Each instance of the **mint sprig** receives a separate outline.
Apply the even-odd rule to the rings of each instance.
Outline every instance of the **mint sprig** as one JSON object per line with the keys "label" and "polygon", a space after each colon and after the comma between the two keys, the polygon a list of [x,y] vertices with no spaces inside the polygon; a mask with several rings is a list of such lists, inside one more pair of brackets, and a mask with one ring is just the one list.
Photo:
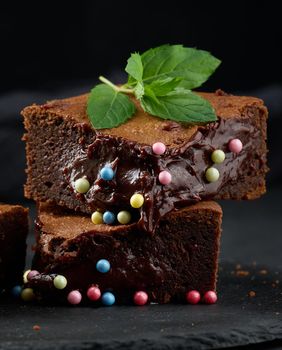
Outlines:
{"label": "mint sprig", "polygon": [[190,90],[197,87],[207,80],[219,65],[220,61],[209,53],[205,51],[191,48],[186,48],[181,45],[164,45],[144,52],[141,56],[139,53],[133,53],[128,60],[125,70],[128,74],[128,79],[127,83],[121,86],[115,85],[107,79],[103,77],[98,78],[105,84],[100,84],[92,89],[88,99],[87,112],[92,124],[96,129],[113,128],[125,122],[135,113],[135,105],[127,95],[128,94],[135,96],[140,102],[142,108],[147,112],[158,117],[186,123],[204,123],[213,121],[217,118],[213,109],[209,102]]}

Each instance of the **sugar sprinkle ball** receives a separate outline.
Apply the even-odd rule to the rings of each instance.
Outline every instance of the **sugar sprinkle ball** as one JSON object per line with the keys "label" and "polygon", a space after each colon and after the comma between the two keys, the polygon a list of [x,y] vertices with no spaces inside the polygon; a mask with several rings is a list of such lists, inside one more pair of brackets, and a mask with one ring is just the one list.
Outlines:
{"label": "sugar sprinkle ball", "polygon": [[19,298],[21,296],[22,288],[20,285],[18,285],[14,286],[11,290],[11,295],[15,298]]}
{"label": "sugar sprinkle ball", "polygon": [[29,269],[30,270],[26,270],[23,275],[23,282],[24,284],[28,282],[27,276],[31,270]]}
{"label": "sugar sprinkle ball", "polygon": [[213,291],[208,291],[204,294],[203,298],[203,302],[206,304],[215,304],[217,301],[217,294]]}
{"label": "sugar sprinkle ball", "polygon": [[64,289],[67,285],[67,279],[62,275],[58,275],[54,278],[53,283],[55,287],[56,288],[60,290]]}
{"label": "sugar sprinkle ball", "polygon": [[152,147],[153,152],[157,155],[161,155],[165,153],[166,149],[166,146],[161,142],[157,142],[153,144]]}
{"label": "sugar sprinkle ball", "polygon": [[30,270],[27,275],[26,277],[27,281],[29,281],[34,277],[37,275],[39,275],[39,272],[36,270]]}
{"label": "sugar sprinkle ball", "polygon": [[97,225],[98,224],[102,224],[103,222],[103,214],[97,211],[96,211],[92,213],[91,218],[92,223]]}
{"label": "sugar sprinkle ball", "polygon": [[160,172],[158,177],[159,181],[162,185],[166,185],[170,184],[172,179],[171,175],[167,170],[166,172],[165,170]]}
{"label": "sugar sprinkle ball", "polygon": [[144,203],[144,198],[142,194],[137,193],[133,195],[132,195],[130,199],[130,205],[134,208],[138,209],[138,208],[142,207],[142,206]]}
{"label": "sugar sprinkle ball", "polygon": [[35,296],[32,288],[24,288],[21,293],[21,297],[25,302],[29,302],[33,300],[34,300]]}
{"label": "sugar sprinkle ball", "polygon": [[207,169],[205,173],[205,176],[208,182],[216,182],[219,178],[220,175],[218,169],[214,168],[215,167],[211,167]]}
{"label": "sugar sprinkle ball", "polygon": [[101,295],[101,293],[100,289],[96,286],[92,286],[88,288],[87,293],[87,297],[92,301],[96,301],[100,299]]}
{"label": "sugar sprinkle ball", "polygon": [[135,305],[141,306],[145,305],[148,301],[148,294],[146,292],[142,291],[139,291],[135,293],[133,299]]}
{"label": "sugar sprinkle ball", "polygon": [[101,169],[100,174],[101,178],[106,181],[110,181],[112,180],[114,176],[114,172],[112,168],[110,166],[106,166]]}
{"label": "sugar sprinkle ball", "polygon": [[229,142],[228,146],[230,151],[236,154],[240,153],[243,147],[242,143],[240,139],[233,139]]}
{"label": "sugar sprinkle ball", "polygon": [[106,224],[110,225],[114,223],[115,219],[115,215],[114,213],[110,211],[106,211],[103,215],[103,222]]}
{"label": "sugar sprinkle ball", "polygon": [[96,264],[96,268],[98,272],[102,273],[106,273],[110,271],[111,267],[111,266],[108,260],[104,259],[100,259]]}
{"label": "sugar sprinkle ball", "polygon": [[115,297],[113,293],[109,292],[105,292],[102,296],[102,299],[101,300],[103,305],[108,306],[112,306],[115,302]]}
{"label": "sugar sprinkle ball", "polygon": [[124,225],[129,223],[131,220],[131,216],[130,212],[126,211],[120,211],[117,216],[117,219],[120,224],[124,224]]}
{"label": "sugar sprinkle ball", "polygon": [[75,181],[74,185],[76,192],[83,194],[87,193],[88,192],[90,188],[90,184],[88,180],[85,178],[80,178]]}
{"label": "sugar sprinkle ball", "polygon": [[201,297],[200,293],[196,290],[192,290],[186,293],[186,301],[190,304],[194,305],[199,303],[201,299]]}
{"label": "sugar sprinkle ball", "polygon": [[82,297],[81,293],[77,290],[74,290],[70,292],[67,297],[68,302],[73,305],[77,305],[81,302],[82,298]]}
{"label": "sugar sprinkle ball", "polygon": [[218,164],[222,163],[225,159],[225,153],[221,150],[214,150],[212,153],[211,158],[214,163]]}

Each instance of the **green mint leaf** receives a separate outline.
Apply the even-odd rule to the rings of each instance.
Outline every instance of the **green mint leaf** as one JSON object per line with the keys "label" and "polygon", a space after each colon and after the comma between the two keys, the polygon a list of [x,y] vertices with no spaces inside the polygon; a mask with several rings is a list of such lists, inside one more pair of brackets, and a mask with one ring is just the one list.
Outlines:
{"label": "green mint leaf", "polygon": [[135,87],[134,90],[135,97],[139,100],[142,98],[145,92],[143,83],[139,82],[138,82]]}
{"label": "green mint leaf", "polygon": [[[144,92],[145,96],[144,95],[145,100],[148,98],[154,101],[156,104],[160,104],[160,103],[157,97],[154,92],[151,88],[150,85],[146,85],[148,86],[145,86]],[[146,111],[146,110],[143,106],[143,101],[141,98],[141,104],[142,108]]]}
{"label": "green mint leaf", "polygon": [[178,122],[191,123],[204,123],[208,122],[215,121],[217,118],[213,109],[209,102],[198,95],[188,90],[182,88],[178,88],[164,96],[153,97],[150,95],[144,95],[141,101],[142,108],[147,112],[153,115],[164,119],[168,119],[173,120]]}
{"label": "green mint leaf", "polygon": [[148,84],[145,85],[145,91],[149,89],[153,92],[155,96],[162,96],[166,95],[173,90],[179,85],[182,80],[181,78],[177,78],[167,77],[167,78],[155,80],[152,83]]}
{"label": "green mint leaf", "polygon": [[138,81],[142,81],[143,71],[143,66],[140,54],[138,53],[132,53],[130,57],[127,62],[127,66],[126,66],[125,70],[132,78],[138,82]]}
{"label": "green mint leaf", "polygon": [[135,112],[135,107],[134,103],[130,100],[128,96],[115,90],[111,87],[105,84],[99,84],[92,89],[90,94],[88,98],[87,109],[87,113],[92,124],[94,128],[98,129],[109,128],[113,128],[123,123],[131,117]]}
{"label": "green mint leaf", "polygon": [[[141,56],[143,67],[143,80],[144,84],[150,83],[155,80],[164,79],[168,77],[176,78],[177,77],[182,78],[181,86],[187,89],[192,89],[198,87],[204,83],[216,69],[221,62],[216,58],[206,51],[183,47],[182,45],[164,45],[144,52]],[[134,79],[130,76],[127,83],[130,87],[135,83]]]}

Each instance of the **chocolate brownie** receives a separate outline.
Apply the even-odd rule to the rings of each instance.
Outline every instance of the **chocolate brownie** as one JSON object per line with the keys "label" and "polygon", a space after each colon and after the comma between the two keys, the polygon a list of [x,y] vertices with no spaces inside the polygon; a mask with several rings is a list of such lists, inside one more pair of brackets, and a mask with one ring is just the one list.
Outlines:
{"label": "chocolate brownie", "polygon": [[[94,285],[103,293],[110,290],[115,296],[117,304],[132,303],[134,292],[139,291],[144,291],[148,294],[150,302],[165,303],[184,300],[186,291],[197,290],[202,294],[216,288],[217,265],[221,230],[222,210],[216,202],[201,202],[189,207],[172,212],[161,219],[154,236],[139,231],[137,224],[111,226],[103,224],[99,225],[93,225],[87,216],[44,203],[40,204],[37,226],[37,244],[33,267],[39,274],[33,272],[26,286],[32,288],[39,299],[50,301],[66,301],[69,293],[74,290],[81,292],[83,302],[89,301],[86,295],[89,288]],[[102,259],[106,259],[110,264],[110,272],[102,273],[96,270],[96,263]],[[59,274],[66,278],[67,284],[64,289],[59,289],[54,286],[54,279]]]}
{"label": "chocolate brownie", "polygon": [[22,276],[25,265],[26,247],[26,239],[28,232],[28,209],[18,205],[1,204],[0,202],[0,289],[8,289],[18,284],[22,284]]}
{"label": "chocolate brownie", "polygon": [[[202,200],[217,199],[256,199],[265,192],[265,174],[268,169],[266,163],[266,128],[267,110],[262,100],[252,97],[243,97],[228,95],[219,91],[215,93],[199,93],[211,103],[218,117],[217,121],[204,125],[185,125],[151,116],[142,111],[136,100],[137,114],[126,123],[114,129],[95,130],[90,124],[86,112],[87,95],[61,100],[52,101],[43,105],[33,105],[22,110],[26,131],[25,135],[27,158],[27,182],[25,186],[25,196],[36,201],[46,201],[89,214],[95,211],[111,211],[116,214],[121,210],[130,211],[141,230],[153,233],[160,219],[173,210]],[[130,204],[130,197],[136,193],[142,194],[145,200],[142,208],[133,210]],[[75,181],[82,178],[87,179],[90,186],[86,194],[78,193],[75,188]],[[105,181],[101,176],[101,169],[106,166],[112,168],[114,175],[113,180]],[[158,155],[153,152],[152,145],[157,142],[163,142],[166,147],[164,154]],[[225,158],[219,165],[213,161],[212,156],[214,150],[223,151]],[[231,147],[231,141],[239,142],[243,147]],[[212,168],[211,174],[207,175],[208,168]],[[164,178],[159,178],[161,171]]]}

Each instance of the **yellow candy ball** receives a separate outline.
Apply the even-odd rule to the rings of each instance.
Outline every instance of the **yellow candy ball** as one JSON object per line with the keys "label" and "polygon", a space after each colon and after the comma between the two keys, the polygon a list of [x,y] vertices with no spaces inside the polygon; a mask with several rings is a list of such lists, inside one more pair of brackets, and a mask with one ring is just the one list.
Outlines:
{"label": "yellow candy ball", "polygon": [[130,212],[126,211],[120,211],[117,216],[117,219],[120,224],[124,224],[124,225],[129,223],[131,219],[131,215]]}
{"label": "yellow candy ball", "polygon": [[28,269],[30,270],[26,270],[23,275],[23,280],[24,284],[28,282],[27,277],[28,273],[32,270]]}
{"label": "yellow candy ball", "polygon": [[88,180],[85,178],[80,178],[76,180],[74,185],[76,192],[84,194],[84,193],[88,192],[90,188],[90,184]]}
{"label": "yellow candy ball", "polygon": [[218,164],[222,163],[225,159],[225,153],[221,150],[216,150],[212,152],[211,158],[214,163]]}
{"label": "yellow candy ball", "polygon": [[21,298],[26,302],[32,301],[35,297],[34,293],[32,288],[26,288],[22,290],[21,294]]}
{"label": "yellow candy ball", "polygon": [[103,214],[97,211],[96,211],[92,213],[91,217],[91,221],[95,224],[102,224],[103,222]]}
{"label": "yellow candy ball", "polygon": [[144,198],[142,194],[139,194],[137,193],[133,195],[132,196],[130,199],[130,205],[134,208],[138,208],[142,207],[142,206],[144,202]]}
{"label": "yellow candy ball", "polygon": [[207,169],[205,173],[206,178],[208,182],[214,182],[218,180],[220,175],[218,170],[215,168],[213,167],[211,167]]}

